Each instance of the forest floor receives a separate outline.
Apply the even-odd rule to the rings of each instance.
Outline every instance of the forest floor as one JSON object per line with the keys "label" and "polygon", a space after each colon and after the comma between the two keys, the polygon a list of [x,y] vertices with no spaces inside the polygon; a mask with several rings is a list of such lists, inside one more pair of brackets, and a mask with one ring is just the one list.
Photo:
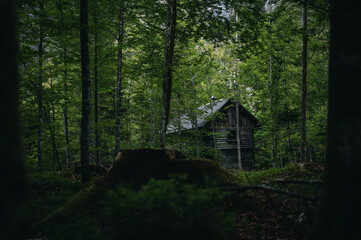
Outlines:
{"label": "forest floor", "polygon": [[[294,164],[283,168],[275,168],[261,171],[247,172],[232,171],[230,172],[244,184],[238,189],[236,187],[232,190],[237,192],[223,202],[221,207],[223,211],[232,213],[236,222],[235,226],[229,239],[289,239],[296,240],[305,238],[312,224],[314,214],[316,207],[316,202],[312,200],[319,195],[320,180],[323,174],[323,168],[321,164],[310,164],[298,165]],[[80,191],[88,187],[92,183],[86,184],[82,184],[80,180],[80,176],[70,171],[66,171],[61,173],[29,173],[29,219],[32,224],[38,222],[72,198]],[[31,231],[29,238],[42,238],[47,239],[42,232]],[[244,188],[244,186],[259,186],[254,188]],[[56,234],[50,239],[58,239]],[[87,239],[87,237],[78,237],[78,239]],[[94,239],[102,239],[94,235]],[[278,193],[277,189],[283,191]],[[291,192],[295,194],[285,194]]]}
{"label": "forest floor", "polygon": [[[306,164],[304,165],[292,165],[285,168],[273,169],[258,172],[242,173],[244,178],[248,178],[248,183],[254,185],[260,185],[270,187],[270,191],[266,191],[261,189],[250,190],[239,195],[239,201],[233,201],[232,204],[237,204],[233,209],[237,213],[238,229],[237,233],[238,239],[273,239],[278,240],[295,239],[305,239],[309,231],[312,226],[313,218],[316,208],[316,201],[309,201],[307,198],[316,199],[319,193],[320,184],[323,174],[323,166],[319,164]],[[281,190],[294,193],[306,198],[306,200],[285,194],[280,194],[271,190],[274,189]]]}

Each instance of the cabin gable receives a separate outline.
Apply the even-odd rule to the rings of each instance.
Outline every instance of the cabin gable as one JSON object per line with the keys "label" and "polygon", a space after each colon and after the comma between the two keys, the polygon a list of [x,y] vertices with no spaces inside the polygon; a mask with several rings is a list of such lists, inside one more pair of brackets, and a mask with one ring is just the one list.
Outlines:
{"label": "cabin gable", "polygon": [[[202,113],[197,117],[197,121],[191,120],[185,116],[181,117],[181,121],[178,125],[178,131],[181,126],[181,132],[185,133],[195,131],[195,123],[196,121],[198,130],[202,129],[204,131],[213,132],[213,128],[214,126],[215,138],[214,140],[212,134],[208,134],[200,139],[202,142],[209,146],[217,149],[217,154],[216,159],[225,169],[238,169],[237,141],[236,134],[237,130],[236,125],[236,110],[235,103],[231,100],[220,100],[218,101],[201,107],[197,110]],[[240,104],[239,114],[240,114],[239,122],[240,128],[240,144],[242,165],[245,170],[252,170],[254,167],[254,129],[258,124],[258,120],[246,109]],[[176,126],[171,124],[170,125],[170,132],[175,132]]]}

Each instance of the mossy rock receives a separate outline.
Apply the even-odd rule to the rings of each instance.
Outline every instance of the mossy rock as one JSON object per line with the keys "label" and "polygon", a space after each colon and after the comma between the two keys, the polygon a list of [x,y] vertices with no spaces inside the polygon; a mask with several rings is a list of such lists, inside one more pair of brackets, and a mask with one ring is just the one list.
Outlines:
{"label": "mossy rock", "polygon": [[188,178],[188,183],[196,184],[202,186],[207,184],[219,186],[230,185],[239,185],[237,179],[220,166],[220,165],[212,160],[206,159],[182,159],[182,156],[180,152],[173,150],[168,150],[164,151],[160,150],[127,150],[119,153],[114,164],[110,169],[103,179],[99,179],[99,185],[100,184],[107,188],[115,185],[119,183],[127,184],[134,188],[138,188],[147,183],[151,178],[158,179],[167,179],[170,174],[186,174]]}
{"label": "mossy rock", "polygon": [[196,184],[200,186],[212,186],[217,187],[235,185],[240,185],[240,181],[235,177],[220,166],[219,164],[212,160],[208,159],[178,159],[172,164],[170,169],[170,173],[178,174],[187,174],[189,184],[190,183]]}
{"label": "mossy rock", "polygon": [[95,183],[107,188],[110,188],[120,183],[126,184],[136,188],[147,183],[151,178],[160,179],[165,179],[168,177],[170,168],[175,159],[182,158],[182,154],[175,150],[155,150],[146,149],[142,150],[124,150],[118,153],[113,165],[105,176]]}
{"label": "mossy rock", "polygon": [[72,220],[77,214],[82,215],[95,215],[107,191],[114,188],[119,184],[125,185],[134,189],[138,189],[152,178],[157,179],[167,179],[170,174],[186,174],[188,177],[188,183],[192,183],[201,186],[215,186],[238,185],[239,183],[237,179],[225,170],[217,163],[211,160],[205,159],[180,159],[184,156],[179,152],[174,150],[124,150],[118,154],[113,165],[103,177],[99,177],[91,186],[77,194],[74,198],[69,201],[35,225],[33,230],[37,231],[51,224],[55,224],[60,222],[65,223]]}

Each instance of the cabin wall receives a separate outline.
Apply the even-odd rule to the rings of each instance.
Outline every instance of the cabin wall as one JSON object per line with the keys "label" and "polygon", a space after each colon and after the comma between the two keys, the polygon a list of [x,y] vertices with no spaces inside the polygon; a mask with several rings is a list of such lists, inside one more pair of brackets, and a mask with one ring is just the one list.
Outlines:
{"label": "cabin wall", "polygon": [[[218,161],[224,168],[231,169],[238,169],[237,139],[236,138],[236,128],[218,128],[215,130],[216,134],[216,147],[219,151]],[[242,167],[246,170],[252,170],[254,167],[254,147],[253,128],[246,128],[244,127],[240,129],[240,141],[241,155]]]}
{"label": "cabin wall", "polygon": [[[237,139],[236,136],[237,129],[236,126],[236,111],[235,107],[228,107],[225,113],[225,117],[219,119],[215,121],[216,143],[216,147],[219,151],[218,161],[224,168],[231,169],[238,169]],[[247,116],[241,106],[240,112],[240,116],[239,120],[240,126],[240,141],[241,155],[242,167],[246,170],[252,170],[254,167],[254,121]]]}

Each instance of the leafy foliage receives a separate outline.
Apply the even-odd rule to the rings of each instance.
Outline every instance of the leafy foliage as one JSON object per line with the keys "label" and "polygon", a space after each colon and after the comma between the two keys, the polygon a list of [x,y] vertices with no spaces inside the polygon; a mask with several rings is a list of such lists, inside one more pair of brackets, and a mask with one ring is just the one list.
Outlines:
{"label": "leafy foliage", "polygon": [[[236,226],[233,214],[222,210],[223,201],[228,194],[214,189],[200,188],[194,185],[184,183],[186,176],[176,175],[168,180],[156,180],[152,179],[139,190],[135,190],[119,185],[113,190],[109,190],[98,209],[89,210],[84,214],[77,214],[75,218],[70,219],[66,222],[59,220],[47,226],[45,230],[46,235],[55,239],[64,239],[71,238],[75,236],[79,239],[117,239],[121,238],[132,239],[182,239],[186,238],[197,239],[206,237],[210,239],[229,239]],[[69,220],[71,223],[69,227]]]}
{"label": "leafy foliage", "polygon": [[169,180],[151,180],[138,192],[120,186],[114,191],[108,193],[107,200],[103,203],[106,208],[104,216],[106,222],[111,222],[115,223],[107,227],[106,232],[110,232],[110,238],[115,239],[119,238],[134,239],[182,239],[186,238],[195,239],[203,238],[212,239],[228,239],[230,232],[235,229],[234,220],[231,214],[225,212],[219,208],[226,194],[214,189],[199,189],[195,185],[185,184],[181,181],[185,177],[177,177]]}
{"label": "leafy foliage", "polygon": [[[240,102],[260,120],[261,128],[255,130],[256,164],[257,168],[266,168],[275,165],[279,166],[298,161],[298,153],[300,120],[301,46],[300,16],[301,12],[299,1],[272,1],[272,11],[268,9],[263,1],[193,1],[177,1],[178,11],[173,70],[173,78],[170,117],[172,121],[185,114],[193,118],[198,114],[196,108],[210,102],[211,95],[220,99],[234,97],[237,89],[240,93]],[[89,5],[89,31],[92,78],[95,70],[95,33],[97,33],[98,116],[97,127],[95,123],[95,110],[92,106],[90,131],[91,139],[91,161],[95,161],[95,153],[98,152],[102,162],[110,164],[114,158],[115,110],[115,82],[117,74],[117,52],[120,46],[123,50],[121,140],[121,149],[156,148],[159,144],[163,67],[164,36],[166,17],[166,1],[121,1],[123,5],[116,1],[103,0]],[[38,156],[40,123],[38,114],[43,114],[43,148],[44,170],[60,170],[56,158],[64,164],[68,152],[72,161],[79,161],[80,84],[80,61],[78,31],[79,6],[72,1],[62,0],[55,2],[17,0],[20,38],[21,109],[24,121],[24,141],[28,166],[35,169]],[[329,21],[327,0],[310,1],[309,12],[309,59],[307,117],[308,160],[322,161],[324,157],[327,96],[328,49]],[[214,150],[196,143],[196,134],[185,138],[169,137],[168,144],[181,150],[191,157],[212,157]],[[119,6],[124,6],[124,38],[121,47],[117,40]],[[39,49],[40,33],[43,33],[43,54],[40,60]],[[42,92],[43,108],[39,110],[39,96]],[[66,127],[69,133],[69,142],[64,141]],[[235,62],[238,58],[237,73],[235,77]],[[94,145],[99,134],[99,147]],[[65,124],[65,111],[68,117],[68,125]],[[95,93],[92,88],[92,102]]]}
{"label": "leafy foliage", "polygon": [[248,184],[251,185],[257,185],[262,184],[267,180],[271,180],[279,177],[286,173],[292,175],[292,172],[295,172],[299,170],[299,166],[295,164],[291,164],[283,168],[271,168],[266,170],[250,172],[240,172],[236,170],[233,170],[232,173],[240,179],[242,183]]}

